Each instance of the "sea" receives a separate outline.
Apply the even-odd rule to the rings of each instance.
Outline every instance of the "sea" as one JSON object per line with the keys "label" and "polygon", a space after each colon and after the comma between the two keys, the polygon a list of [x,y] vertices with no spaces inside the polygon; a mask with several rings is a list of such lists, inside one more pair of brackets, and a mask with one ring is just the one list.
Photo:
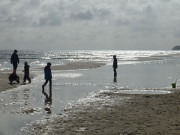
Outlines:
{"label": "sea", "polygon": [[[36,75],[32,80],[32,84],[23,85],[19,85],[19,87],[13,89],[0,92],[0,135],[19,135],[30,134],[31,130],[31,126],[35,126],[46,120],[61,114],[64,109],[69,107],[78,102],[83,101],[83,99],[88,99],[94,101],[93,96],[104,91],[115,91],[119,93],[127,94],[168,94],[172,92],[171,87],[172,83],[180,84],[180,51],[164,50],[110,50],[18,50],[18,53],[20,61],[17,74],[22,72],[24,66],[24,62],[28,62],[30,66],[30,74],[34,74]],[[52,93],[52,104],[46,104],[45,97],[42,93],[42,85],[44,82],[43,66],[44,68],[48,62],[52,62],[52,66],[75,62],[102,62],[106,64],[102,67],[90,69],[66,70],[60,70],[52,71],[53,78]],[[12,65],[10,62],[10,57],[14,50],[0,50],[0,72],[8,73],[12,73]],[[118,61],[117,78],[113,78],[113,68],[112,70],[113,55],[117,56]],[[48,85],[45,90],[48,94]]]}

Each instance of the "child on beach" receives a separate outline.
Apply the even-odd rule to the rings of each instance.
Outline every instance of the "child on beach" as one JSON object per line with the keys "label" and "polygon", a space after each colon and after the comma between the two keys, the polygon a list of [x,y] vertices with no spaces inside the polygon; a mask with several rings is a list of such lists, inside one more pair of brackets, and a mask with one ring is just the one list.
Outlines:
{"label": "child on beach", "polygon": [[51,64],[52,63],[48,62],[46,67],[44,69],[44,76],[46,81],[45,82],[42,86],[42,93],[44,93],[44,88],[48,82],[49,80],[49,99],[53,98],[52,97],[52,75],[51,70],[50,66],[51,68]]}
{"label": "child on beach", "polygon": [[15,69],[11,75],[10,73],[9,80],[11,85],[13,81],[17,81],[15,82],[19,83],[19,76],[17,76],[16,71]]}
{"label": "child on beach", "polygon": [[29,76],[29,69],[30,67],[27,62],[24,62],[24,68],[23,73],[24,71],[24,77],[23,81],[25,84],[26,80],[26,78],[29,82],[30,84],[31,82],[31,80]]}

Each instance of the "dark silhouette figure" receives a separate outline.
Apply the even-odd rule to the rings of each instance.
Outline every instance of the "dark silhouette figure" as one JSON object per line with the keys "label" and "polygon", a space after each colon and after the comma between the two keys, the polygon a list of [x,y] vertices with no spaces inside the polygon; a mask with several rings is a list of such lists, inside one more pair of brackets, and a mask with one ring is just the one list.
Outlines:
{"label": "dark silhouette figure", "polygon": [[17,81],[15,82],[19,83],[19,76],[17,76],[15,69],[11,75],[10,73],[9,80],[11,85],[13,81]]}
{"label": "dark silhouette figure", "polygon": [[52,99],[49,95],[48,97],[48,94],[45,92],[42,93],[45,95],[45,103],[46,107],[44,108],[47,113],[50,114],[51,114],[51,109]]}
{"label": "dark silhouette figure", "polygon": [[13,64],[13,70],[16,70],[19,62],[19,58],[17,54],[18,51],[16,50],[14,50],[14,52],[11,56],[11,64]]}
{"label": "dark silhouette figure", "polygon": [[116,69],[118,68],[116,55],[114,55],[113,58],[113,65],[114,77],[115,79],[117,77],[117,73]]}
{"label": "dark silhouette figure", "polygon": [[47,84],[49,80],[49,99],[52,99],[52,75],[51,70],[50,66],[51,68],[51,64],[52,63],[48,62],[46,67],[44,69],[45,82],[42,86],[42,92],[44,95],[45,91],[44,93],[44,88]]}
{"label": "dark silhouette figure", "polygon": [[30,84],[31,82],[31,80],[29,76],[29,69],[30,67],[27,62],[24,62],[24,68],[23,73],[24,71],[24,77],[23,81],[25,84],[26,80],[28,80]]}
{"label": "dark silhouette figure", "polygon": [[113,82],[116,83],[117,82],[117,78],[115,77],[114,76]]}

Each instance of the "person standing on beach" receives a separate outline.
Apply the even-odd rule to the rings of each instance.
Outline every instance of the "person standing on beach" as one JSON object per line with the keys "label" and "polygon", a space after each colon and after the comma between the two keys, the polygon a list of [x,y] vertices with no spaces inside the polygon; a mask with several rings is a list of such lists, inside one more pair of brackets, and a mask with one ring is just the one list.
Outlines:
{"label": "person standing on beach", "polygon": [[26,78],[29,82],[30,84],[31,82],[31,80],[29,76],[29,69],[30,67],[27,62],[24,62],[24,68],[23,73],[24,71],[24,77],[23,81],[25,84],[26,80]]}
{"label": "person standing on beach", "polygon": [[45,82],[42,86],[42,93],[44,93],[44,88],[48,82],[49,80],[49,98],[51,101],[52,95],[52,75],[51,70],[50,66],[51,68],[51,64],[52,63],[48,62],[46,67],[44,69],[44,76],[46,81]]}
{"label": "person standing on beach", "polygon": [[11,64],[13,64],[13,70],[16,71],[19,61],[19,58],[17,54],[18,51],[16,50],[14,50],[14,52],[11,56]]}
{"label": "person standing on beach", "polygon": [[116,55],[114,55],[113,58],[113,65],[114,77],[115,79],[117,76],[116,68],[117,69],[118,68]]}

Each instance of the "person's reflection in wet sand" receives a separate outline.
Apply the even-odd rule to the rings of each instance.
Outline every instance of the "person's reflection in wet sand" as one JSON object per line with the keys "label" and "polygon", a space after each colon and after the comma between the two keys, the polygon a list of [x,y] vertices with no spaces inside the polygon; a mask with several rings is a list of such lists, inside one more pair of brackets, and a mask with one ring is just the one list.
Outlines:
{"label": "person's reflection in wet sand", "polygon": [[45,92],[42,93],[45,95],[45,108],[44,108],[47,113],[47,114],[51,114],[51,110],[52,100],[52,92],[50,89],[50,93],[48,97],[48,94]]}
{"label": "person's reflection in wet sand", "polygon": [[117,82],[117,78],[115,77],[114,76],[113,82],[116,83]]}

